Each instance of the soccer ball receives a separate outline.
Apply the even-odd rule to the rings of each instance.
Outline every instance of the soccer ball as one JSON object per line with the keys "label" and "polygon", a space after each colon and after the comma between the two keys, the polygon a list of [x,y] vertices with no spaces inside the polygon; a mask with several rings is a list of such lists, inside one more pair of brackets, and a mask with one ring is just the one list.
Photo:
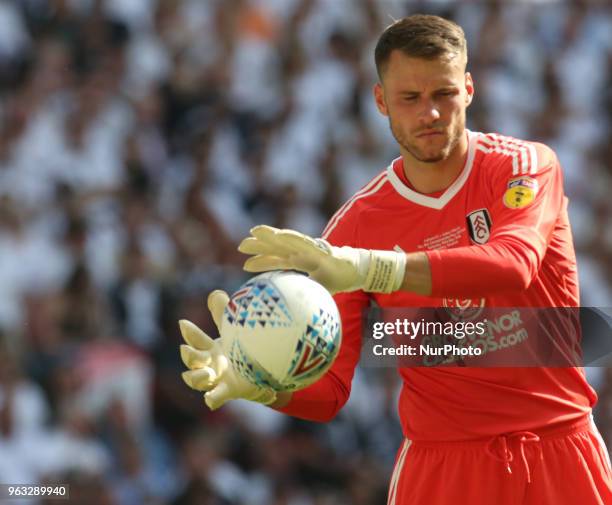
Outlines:
{"label": "soccer ball", "polygon": [[337,306],[328,291],[319,284],[304,275],[293,272],[274,271],[265,273],[252,278],[233,294],[224,312],[220,331],[223,348],[236,371],[251,383],[279,391],[297,391],[317,381],[329,368],[337,355],[341,341],[341,325]]}

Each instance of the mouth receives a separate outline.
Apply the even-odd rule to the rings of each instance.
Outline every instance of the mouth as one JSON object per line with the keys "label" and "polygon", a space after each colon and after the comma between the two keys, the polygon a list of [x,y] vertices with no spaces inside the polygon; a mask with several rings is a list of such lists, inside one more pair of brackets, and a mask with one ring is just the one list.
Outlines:
{"label": "mouth", "polygon": [[424,130],[416,135],[417,138],[427,138],[444,135],[445,134],[441,131],[435,130]]}

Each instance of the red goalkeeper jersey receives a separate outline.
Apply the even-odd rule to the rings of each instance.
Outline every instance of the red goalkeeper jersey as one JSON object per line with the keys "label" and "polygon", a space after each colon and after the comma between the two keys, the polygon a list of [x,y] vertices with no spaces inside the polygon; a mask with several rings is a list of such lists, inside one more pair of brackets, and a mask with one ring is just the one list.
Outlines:
{"label": "red goalkeeper jersey", "polygon": [[[411,293],[369,294],[359,291],[335,295],[343,325],[343,342],[338,358],[328,373],[313,386],[295,393],[283,412],[306,419],[322,421],[331,419],[348,399],[352,377],[361,352],[363,311],[373,300],[381,307],[485,306],[490,307],[573,307],[579,304],[577,270],[560,165],[553,151],[544,145],[502,136],[467,131],[469,146],[465,166],[455,182],[439,195],[424,195],[412,190],[404,175],[403,160],[399,158],[350,199],[331,219],[322,236],[334,245],[411,252],[424,251],[428,255],[432,278],[432,296],[424,297]],[[412,440],[464,440],[539,428],[582,418],[596,402],[596,394],[588,384],[581,368],[520,368],[412,367],[399,369],[403,382],[399,405],[404,434]]]}

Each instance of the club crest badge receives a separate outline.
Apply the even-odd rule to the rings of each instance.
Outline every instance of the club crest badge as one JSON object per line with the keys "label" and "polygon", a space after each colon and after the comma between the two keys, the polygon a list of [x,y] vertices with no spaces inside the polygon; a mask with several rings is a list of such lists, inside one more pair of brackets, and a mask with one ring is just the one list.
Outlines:
{"label": "club crest badge", "polygon": [[490,239],[491,219],[488,210],[483,208],[472,212],[466,216],[469,234],[472,241],[477,244],[484,244]]}
{"label": "club crest badge", "polygon": [[484,310],[486,303],[485,298],[463,299],[444,298],[442,302],[445,311],[451,318],[458,321],[473,320],[477,318]]}

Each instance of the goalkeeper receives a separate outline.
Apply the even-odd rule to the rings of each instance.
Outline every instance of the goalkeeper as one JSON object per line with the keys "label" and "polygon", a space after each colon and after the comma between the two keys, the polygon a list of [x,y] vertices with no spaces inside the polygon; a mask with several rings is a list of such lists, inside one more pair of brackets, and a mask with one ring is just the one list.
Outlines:
{"label": "goalkeeper", "polygon": [[[377,109],[387,117],[401,155],[337,211],[318,240],[294,232],[258,225],[239,247],[249,257],[244,268],[252,273],[275,269],[303,270],[334,294],[344,326],[341,352],[327,375],[310,387],[292,394],[262,390],[237,377],[216,343],[189,322],[180,322],[187,345],[180,351],[189,370],[183,375],[189,386],[204,392],[208,407],[217,408],[235,397],[264,403],[294,417],[323,422],[332,419],[349,398],[352,377],[360,354],[362,310],[374,302],[382,307],[468,306],[485,307],[575,307],[579,305],[577,271],[560,166],[555,153],[545,145],[499,135],[467,131],[465,114],[474,94],[474,81],[466,70],[467,48],[462,28],[437,16],[414,15],[392,23],[381,35],[374,53],[380,82],[373,87]],[[590,416],[597,397],[580,368],[400,368],[403,386],[398,406],[405,439],[400,447],[389,489],[388,504],[469,505],[510,504],[600,505],[612,503],[612,476],[608,454]],[[217,324],[228,297],[219,290],[209,297],[209,306]]]}

